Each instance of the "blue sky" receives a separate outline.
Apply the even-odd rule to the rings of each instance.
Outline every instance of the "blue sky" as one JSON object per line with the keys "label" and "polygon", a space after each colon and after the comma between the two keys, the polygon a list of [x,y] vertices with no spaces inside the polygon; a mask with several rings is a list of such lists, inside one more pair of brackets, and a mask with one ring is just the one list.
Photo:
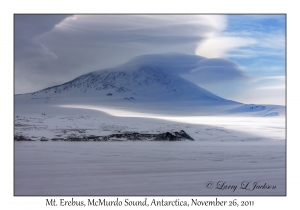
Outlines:
{"label": "blue sky", "polygon": [[14,21],[15,33],[15,93],[23,93],[35,91],[51,86],[61,84],[85,73],[104,68],[113,67],[127,62],[135,57],[148,54],[181,53],[191,55],[196,55],[207,58],[198,69],[189,69],[179,72],[182,76],[220,96],[229,99],[245,103],[270,104],[285,105],[285,15],[138,15],[15,15]]}
{"label": "blue sky", "polygon": [[[251,103],[252,100],[256,103],[269,103],[285,105],[285,77],[286,73],[285,64],[286,60],[285,59],[286,15],[227,15],[227,27],[218,35],[221,37],[230,37],[232,44],[226,51],[222,53],[222,56],[238,63],[243,71],[245,71],[252,79],[247,82],[239,82],[227,84],[202,85],[205,87],[222,96],[247,103]],[[240,46],[235,47],[235,41],[240,41]]]}

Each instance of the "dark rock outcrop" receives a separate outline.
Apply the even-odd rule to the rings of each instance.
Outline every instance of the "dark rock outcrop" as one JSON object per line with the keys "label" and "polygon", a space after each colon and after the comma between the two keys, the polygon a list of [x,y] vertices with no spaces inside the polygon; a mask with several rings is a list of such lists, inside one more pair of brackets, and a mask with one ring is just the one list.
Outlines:
{"label": "dark rock outcrop", "polygon": [[168,132],[160,134],[157,134],[155,138],[155,140],[163,140],[174,141],[189,140],[194,141],[194,139],[187,134],[186,133],[185,131],[181,130],[180,132],[176,132],[172,133]]}
{"label": "dark rock outcrop", "polygon": [[14,138],[15,141],[36,141],[34,140],[33,140],[28,137],[21,135],[15,135]]}
{"label": "dark rock outcrop", "polygon": [[186,132],[182,130],[179,132],[167,132],[159,134],[143,134],[136,132],[128,132],[121,134],[112,134],[107,136],[103,136],[102,139],[102,140],[106,141],[110,140],[114,141],[123,140],[129,140],[134,141],[138,140],[163,141],[178,141],[189,140],[194,141],[194,139],[187,134],[186,133]]}
{"label": "dark rock outcrop", "polygon": [[[181,130],[180,132],[168,132],[157,134],[144,134],[136,132],[128,132],[116,134],[112,134],[107,136],[96,136],[92,135],[88,136],[70,136],[66,138],[53,138],[50,140],[55,141],[144,141],[142,140],[151,141],[182,141],[187,140],[194,141],[194,139],[188,135],[185,131]],[[33,141],[33,140],[27,137],[23,136],[16,136],[14,137],[15,141]],[[44,137],[43,137],[39,140],[42,141],[48,141],[48,139]]]}

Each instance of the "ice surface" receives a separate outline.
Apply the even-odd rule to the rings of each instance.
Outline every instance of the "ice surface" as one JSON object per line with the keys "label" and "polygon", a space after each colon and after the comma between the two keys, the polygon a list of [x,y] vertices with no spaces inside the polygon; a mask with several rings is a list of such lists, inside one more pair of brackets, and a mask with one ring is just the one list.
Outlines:
{"label": "ice surface", "polygon": [[[279,142],[250,142],[205,142],[197,141],[195,142],[73,142],[15,142],[15,195],[157,195],[249,195],[285,195],[285,145]],[[245,181],[250,182],[249,189],[255,181],[262,185],[276,186],[276,189],[259,189],[251,190],[240,189],[241,184]],[[234,192],[230,189],[215,189],[220,181],[228,185],[238,185]],[[206,185],[210,180],[215,184],[213,189],[207,189]]]}

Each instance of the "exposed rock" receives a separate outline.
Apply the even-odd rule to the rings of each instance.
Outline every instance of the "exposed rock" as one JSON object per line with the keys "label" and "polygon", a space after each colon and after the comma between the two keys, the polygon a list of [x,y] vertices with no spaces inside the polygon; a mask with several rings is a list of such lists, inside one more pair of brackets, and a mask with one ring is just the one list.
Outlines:
{"label": "exposed rock", "polygon": [[50,140],[55,141],[65,141],[65,139],[63,138],[53,138]]}
{"label": "exposed rock", "polygon": [[179,131],[181,132],[174,132],[172,133],[168,132],[160,134],[157,134],[156,138],[155,136],[155,140],[161,140],[176,141],[189,140],[194,141],[194,139],[187,134],[186,133],[184,130]]}
{"label": "exposed rock", "polygon": [[128,132],[121,134],[113,134],[106,136],[103,137],[103,140],[133,140],[131,141],[140,140],[160,141],[178,141],[189,140],[194,141],[194,139],[187,134],[186,133],[186,132],[182,130],[179,132],[167,132],[159,134],[143,134],[136,132]]}
{"label": "exposed rock", "polygon": [[[187,140],[194,141],[194,139],[188,135],[185,131],[181,130],[180,132],[167,132],[159,134],[143,134],[136,132],[127,132],[123,133],[113,134],[106,136],[96,136],[92,135],[88,136],[75,136],[73,135],[66,138],[53,138],[50,140],[55,141],[129,141],[141,141],[145,140],[150,141],[182,141]],[[35,141],[25,136],[16,136],[14,137],[15,141]],[[42,141],[48,141],[48,139],[44,137],[43,137],[39,140]]]}
{"label": "exposed rock", "polygon": [[28,137],[21,135],[15,135],[14,138],[15,141],[36,141],[34,140],[33,140]]}
{"label": "exposed rock", "polygon": [[48,141],[48,139],[44,137],[43,137],[39,140],[42,141]]}

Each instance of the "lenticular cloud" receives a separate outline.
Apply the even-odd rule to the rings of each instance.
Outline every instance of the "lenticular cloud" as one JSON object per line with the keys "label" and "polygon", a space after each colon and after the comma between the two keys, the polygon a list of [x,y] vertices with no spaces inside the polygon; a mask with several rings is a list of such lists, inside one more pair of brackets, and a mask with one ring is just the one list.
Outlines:
{"label": "lenticular cloud", "polygon": [[134,58],[128,62],[117,67],[117,69],[123,70],[126,69],[131,69],[143,67],[148,67],[155,68],[164,72],[168,74],[191,76],[193,77],[193,82],[206,84],[214,82],[229,82],[242,80],[244,81],[250,78],[240,69],[238,64],[232,61],[225,59],[221,59],[213,58],[209,59],[201,56],[184,54],[168,53],[170,54],[154,54],[138,56]]}

